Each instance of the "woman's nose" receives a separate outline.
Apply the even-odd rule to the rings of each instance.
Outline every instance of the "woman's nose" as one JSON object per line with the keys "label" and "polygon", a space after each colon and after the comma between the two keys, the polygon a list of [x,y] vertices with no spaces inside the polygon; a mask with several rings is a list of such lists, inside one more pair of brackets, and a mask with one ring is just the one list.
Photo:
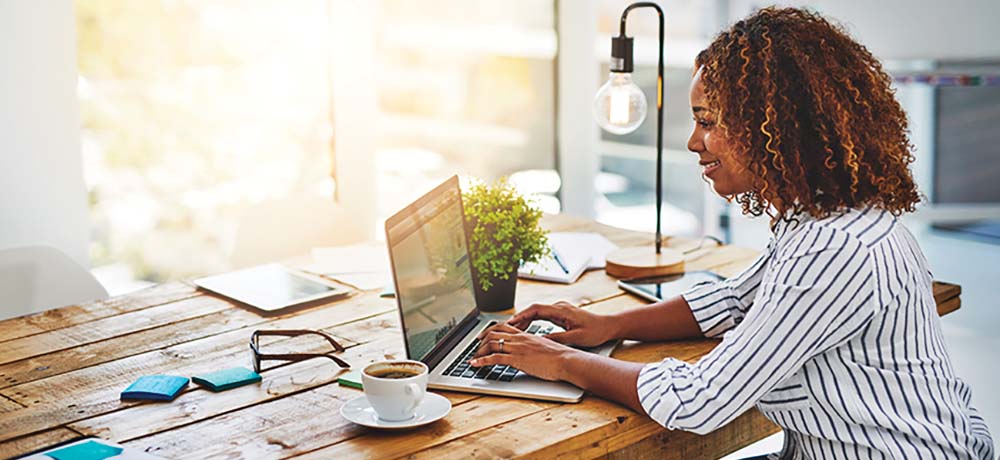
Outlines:
{"label": "woman's nose", "polygon": [[700,153],[705,150],[703,141],[700,136],[698,136],[697,130],[694,130],[688,140],[687,145],[688,150],[694,153]]}

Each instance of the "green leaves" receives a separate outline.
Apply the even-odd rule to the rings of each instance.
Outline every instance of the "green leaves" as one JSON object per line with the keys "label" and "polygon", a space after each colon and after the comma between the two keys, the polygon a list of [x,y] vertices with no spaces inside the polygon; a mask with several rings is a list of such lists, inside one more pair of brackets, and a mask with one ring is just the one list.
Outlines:
{"label": "green leaves", "polygon": [[507,279],[511,276],[516,276],[516,270],[523,262],[537,262],[548,253],[547,231],[539,227],[542,211],[533,207],[502,177],[491,186],[481,182],[476,183],[463,192],[463,200],[466,222],[470,229],[469,242],[473,268],[477,271],[482,289],[487,292],[493,284],[494,279]]}

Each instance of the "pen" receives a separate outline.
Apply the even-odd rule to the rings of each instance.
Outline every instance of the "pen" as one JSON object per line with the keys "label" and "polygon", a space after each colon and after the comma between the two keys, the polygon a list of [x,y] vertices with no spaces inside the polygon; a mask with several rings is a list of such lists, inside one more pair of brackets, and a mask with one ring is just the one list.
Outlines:
{"label": "pen", "polygon": [[551,253],[554,259],[558,264],[565,274],[569,274],[569,270],[562,260],[558,254],[558,252],[553,248],[552,250],[551,248]]}

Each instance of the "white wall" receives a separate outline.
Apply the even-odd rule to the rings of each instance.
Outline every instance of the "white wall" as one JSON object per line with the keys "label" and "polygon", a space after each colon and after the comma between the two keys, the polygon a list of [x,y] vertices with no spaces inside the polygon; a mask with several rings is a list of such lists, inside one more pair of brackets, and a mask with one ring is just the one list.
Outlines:
{"label": "white wall", "polygon": [[83,266],[89,267],[87,248],[89,238],[86,193],[83,179],[80,147],[78,102],[76,91],[77,77],[75,23],[72,0],[0,0],[0,248],[38,244],[53,246],[67,254]]}
{"label": "white wall", "polygon": [[1000,3],[996,0],[824,0],[792,1],[730,0],[729,17],[732,22],[744,17],[755,8],[772,4],[809,7],[845,25],[854,38],[862,42],[880,59],[958,59],[995,58],[1000,57]]}

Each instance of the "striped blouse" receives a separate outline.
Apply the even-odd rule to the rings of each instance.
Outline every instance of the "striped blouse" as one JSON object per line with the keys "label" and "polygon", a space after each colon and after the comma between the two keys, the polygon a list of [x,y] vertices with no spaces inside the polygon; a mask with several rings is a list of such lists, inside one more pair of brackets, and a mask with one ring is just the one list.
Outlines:
{"label": "striped blouse", "polygon": [[971,388],[955,375],[942,335],[928,265],[912,234],[890,213],[874,208],[845,211],[820,220],[802,214],[796,221],[777,223],[765,252],[741,275],[719,282],[696,286],[683,294],[705,336],[722,338],[722,342],[708,355],[692,364],[670,358],[644,366],[637,381],[637,393],[646,412],[666,428],[706,433],[721,427],[754,405],[768,418],[785,430],[785,444],[779,458],[920,459],[961,458],[994,459],[994,445],[985,422],[970,402]]}

